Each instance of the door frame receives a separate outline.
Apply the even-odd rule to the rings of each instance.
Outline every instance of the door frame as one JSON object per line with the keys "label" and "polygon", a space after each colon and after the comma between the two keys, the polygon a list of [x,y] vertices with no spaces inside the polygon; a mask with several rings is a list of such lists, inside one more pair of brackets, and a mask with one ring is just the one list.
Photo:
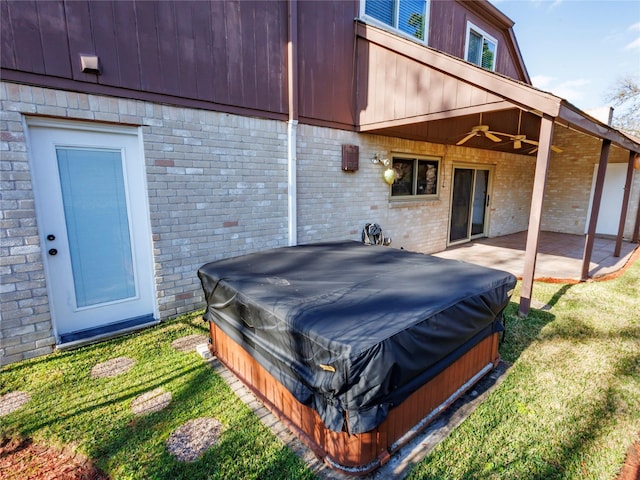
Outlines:
{"label": "door frame", "polygon": [[[38,128],[57,129],[69,131],[80,131],[88,133],[101,133],[134,136],[136,140],[136,154],[141,163],[141,184],[132,185],[125,172],[125,183],[130,185],[130,188],[142,189],[144,194],[139,197],[144,200],[142,207],[145,212],[145,222],[136,222],[135,227],[147,240],[142,251],[135,252],[137,256],[146,256],[149,266],[148,272],[140,272],[138,282],[149,282],[151,293],[153,321],[137,324],[133,326],[125,324],[122,329],[113,330],[85,339],[67,342],[61,345],[62,333],[58,331],[56,315],[56,310],[51,303],[54,297],[51,291],[52,277],[48,263],[44,258],[46,246],[45,232],[42,226],[46,224],[43,218],[45,212],[40,208],[34,208],[40,245],[44,273],[53,334],[56,339],[57,348],[71,347],[135,330],[151,325],[159,323],[159,310],[157,288],[154,272],[154,262],[150,210],[149,203],[144,146],[141,127],[89,122],[80,120],[58,119],[29,116],[23,116],[23,123],[28,149],[28,159],[30,172],[34,172],[37,167],[31,146],[31,135],[30,128]],[[35,173],[31,173],[32,190],[36,207],[45,203],[46,199],[40,197],[41,193],[36,189]]]}
{"label": "door frame", "polygon": [[[488,236],[491,212],[491,199],[493,195],[492,191],[493,187],[493,181],[495,165],[491,164],[468,163],[462,162],[453,162],[451,172],[449,203],[449,212],[447,224],[446,243],[447,247],[467,243],[474,239],[483,238]],[[451,226],[453,211],[454,180],[455,174],[455,169],[461,169],[484,170],[488,171],[487,192],[485,200],[485,218],[483,232],[475,235],[471,235],[471,229],[473,214],[473,201],[471,200],[469,216],[470,221],[467,229],[468,235],[463,239],[450,242]],[[472,187],[471,196],[472,200],[475,192],[475,172],[474,175],[474,181]]]}

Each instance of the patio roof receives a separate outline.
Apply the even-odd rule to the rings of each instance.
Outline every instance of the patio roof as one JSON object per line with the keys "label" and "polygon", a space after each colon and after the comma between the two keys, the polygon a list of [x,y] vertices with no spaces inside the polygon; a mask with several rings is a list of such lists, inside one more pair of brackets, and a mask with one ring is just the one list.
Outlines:
{"label": "patio roof", "polygon": [[[640,144],[638,140],[594,118],[562,98],[499,74],[478,67],[470,63],[367,24],[357,23],[357,92],[358,131],[449,145],[464,143],[468,147],[537,155],[525,252],[520,314],[527,315],[529,311],[538,250],[542,212],[542,206],[554,136],[554,126],[559,125],[601,140],[600,158],[593,203],[582,260],[581,280],[587,280],[595,238],[595,233],[610,146],[614,145],[629,151],[629,157],[625,195],[614,255],[619,256],[635,159],[640,155]],[[476,125],[490,125],[490,130],[503,133],[504,141],[494,142],[481,135],[468,136]],[[516,147],[514,137],[523,134],[527,140],[537,142],[528,148]],[[637,219],[633,242],[638,241],[638,223]]]}
{"label": "patio roof", "polygon": [[[625,149],[640,153],[640,144],[638,140],[594,118],[562,98],[499,74],[367,24],[359,23],[357,27],[358,37],[367,41],[366,47],[360,44],[359,59],[359,86],[364,80],[365,88],[358,91],[359,131],[445,144],[455,144],[472,126],[478,125],[481,113],[484,123],[491,125],[492,129],[515,135],[521,133],[538,141],[540,122],[543,117],[548,117],[558,124],[606,140]],[[403,74],[418,77],[415,88],[407,83],[404,89],[391,88]],[[411,91],[429,97],[427,102],[415,98],[418,107],[412,108],[406,103]],[[484,142],[477,142],[466,146],[505,151],[505,145],[494,145]],[[395,70],[395,78],[385,73],[382,77],[377,74],[379,70],[386,71],[391,64]],[[520,132],[516,129],[521,118]],[[385,97],[376,96],[383,92]]]}

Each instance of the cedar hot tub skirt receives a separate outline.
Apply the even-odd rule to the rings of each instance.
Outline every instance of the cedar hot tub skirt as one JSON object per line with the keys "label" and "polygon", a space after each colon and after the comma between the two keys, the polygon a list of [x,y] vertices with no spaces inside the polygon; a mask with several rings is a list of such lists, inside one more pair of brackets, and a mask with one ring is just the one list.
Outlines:
{"label": "cedar hot tub skirt", "polygon": [[423,385],[398,406],[391,409],[388,416],[379,426],[368,432],[353,434],[344,431],[338,432],[328,430],[315,410],[302,404],[248,353],[219,329],[214,323],[209,323],[212,341],[210,351],[230,370],[305,444],[331,467],[344,473],[354,475],[364,475],[385,464],[396,451],[409,442],[476,383],[498,365],[500,359],[498,354],[499,334],[495,333],[474,346],[432,379]]}

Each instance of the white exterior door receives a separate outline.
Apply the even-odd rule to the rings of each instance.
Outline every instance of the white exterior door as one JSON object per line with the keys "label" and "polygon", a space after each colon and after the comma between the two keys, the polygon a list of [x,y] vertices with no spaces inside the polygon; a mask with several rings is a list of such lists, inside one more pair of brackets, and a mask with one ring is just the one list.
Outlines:
{"label": "white exterior door", "polygon": [[52,316],[59,343],[66,343],[153,321],[155,308],[149,219],[143,158],[137,129],[35,119],[28,121],[36,208]]}
{"label": "white exterior door", "polygon": [[[598,219],[596,226],[596,234],[605,235],[617,235],[624,196],[624,187],[626,178],[627,164],[621,163],[609,163],[606,170],[602,196]],[[594,170],[590,200],[585,231],[587,233],[589,224],[597,175],[598,166],[596,163]]]}

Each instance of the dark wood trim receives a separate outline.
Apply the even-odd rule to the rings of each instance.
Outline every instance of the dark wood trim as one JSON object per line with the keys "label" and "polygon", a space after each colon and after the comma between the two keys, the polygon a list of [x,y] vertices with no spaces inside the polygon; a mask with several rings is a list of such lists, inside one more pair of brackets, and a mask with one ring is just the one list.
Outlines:
{"label": "dark wood trim", "polygon": [[621,147],[621,148],[635,152],[640,152],[640,144],[618,131],[593,118],[576,108],[563,104],[561,107],[558,118],[567,122],[569,126],[583,133],[589,134],[610,142]]}
{"label": "dark wood trim", "polygon": [[88,94],[102,95],[171,105],[179,107],[185,107],[260,118],[287,121],[287,113],[282,113],[252,109],[194,99],[136,90],[132,90],[93,83],[80,82],[70,79],[49,76],[5,69],[0,69],[0,77],[3,81]]}
{"label": "dark wood trim", "polygon": [[582,267],[581,280],[586,281],[589,277],[589,268],[592,255],[595,238],[597,222],[599,214],[609,153],[611,144],[610,140],[605,139],[602,143],[600,158],[599,162],[592,206],[587,235],[586,236]]}
{"label": "dark wood trim", "polygon": [[348,124],[336,122],[328,121],[310,117],[300,116],[299,119],[299,124],[303,124],[308,125],[321,127],[332,128],[349,131],[357,131],[356,127],[352,124]]}
{"label": "dark wood trim", "polygon": [[627,172],[624,189],[623,201],[620,216],[619,226],[616,239],[616,243],[614,251],[614,257],[620,257],[621,249],[629,203],[630,199],[631,187],[633,176],[633,170],[635,155],[635,153],[630,151],[629,156]]}
{"label": "dark wood trim", "polygon": [[544,196],[551,154],[551,149],[554,127],[554,122],[552,118],[545,116],[541,119],[539,138],[539,149],[537,153],[534,181],[531,204],[525,253],[524,270],[522,280],[520,304],[518,314],[523,317],[527,316],[530,310],[531,300],[539,240]]}

